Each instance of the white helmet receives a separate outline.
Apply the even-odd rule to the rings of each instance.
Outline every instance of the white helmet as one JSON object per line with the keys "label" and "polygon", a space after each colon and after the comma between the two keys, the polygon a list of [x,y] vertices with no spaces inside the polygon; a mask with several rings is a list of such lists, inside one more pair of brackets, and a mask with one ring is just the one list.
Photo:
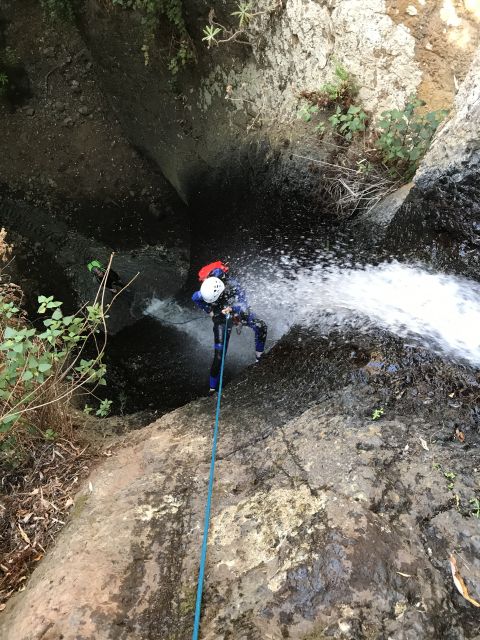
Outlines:
{"label": "white helmet", "polygon": [[208,277],[202,284],[200,290],[203,300],[207,303],[212,303],[216,302],[225,289],[225,285],[219,278],[213,277]]}

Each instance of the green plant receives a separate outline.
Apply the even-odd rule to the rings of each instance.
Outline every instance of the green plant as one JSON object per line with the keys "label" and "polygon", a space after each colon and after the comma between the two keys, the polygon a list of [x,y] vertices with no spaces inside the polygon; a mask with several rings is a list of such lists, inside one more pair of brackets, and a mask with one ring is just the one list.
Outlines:
{"label": "green plant", "polygon": [[[55,428],[63,432],[68,421],[66,408],[73,395],[78,392],[93,394],[97,385],[105,385],[106,366],[102,360],[106,344],[106,324],[107,313],[113,301],[104,309],[104,286],[100,288],[93,303],[82,307],[77,313],[67,315],[62,312],[62,303],[51,296],[38,296],[38,311],[41,327],[30,324],[21,308],[22,291],[15,285],[0,280],[0,454],[10,456],[12,449],[17,457],[22,441],[31,441],[35,433],[48,440],[57,436]],[[5,232],[0,230],[0,258],[5,262],[10,255],[13,248],[5,242]],[[108,400],[101,400],[96,415],[105,416],[109,413],[112,402]],[[93,356],[85,357],[87,345],[96,348]]]}
{"label": "green plant", "polygon": [[358,86],[352,74],[343,67],[340,63],[336,62],[334,69],[334,75],[332,80],[323,84],[317,91],[302,91],[299,96],[314,104],[321,108],[327,108],[336,105],[341,106],[344,110],[354,103],[355,99],[358,94]]}
{"label": "green plant", "polygon": [[[248,26],[252,19],[258,16],[271,13],[280,7],[278,1],[266,9],[261,11],[254,11],[252,2],[246,1],[237,2],[237,10],[230,14],[238,19],[238,27],[230,28],[214,21],[215,13],[213,9],[209,13],[209,24],[204,27],[203,31],[204,37],[201,39],[206,42],[209,48],[214,45],[218,45],[221,43],[236,42],[242,44],[251,44],[246,40],[240,40],[240,36],[244,35]],[[221,39],[216,37],[221,35]]]}
{"label": "green plant", "polygon": [[249,2],[241,2],[237,4],[238,10],[230,14],[233,16],[238,17],[239,21],[239,28],[241,29],[248,24],[254,15],[252,11],[252,4]]}
{"label": "green plant", "polygon": [[[301,119],[305,122],[310,122],[314,116],[318,114],[319,108],[317,105],[307,104],[309,103],[304,102],[300,107],[297,113],[297,119]],[[315,131],[320,137],[324,134],[326,130],[325,122],[321,121],[315,125]]]}
{"label": "green plant", "polygon": [[384,415],[384,409],[382,408],[378,408],[373,411],[371,418],[374,421],[378,420],[378,419]]}
{"label": "green plant", "polygon": [[105,417],[109,414],[111,409],[112,401],[107,399],[105,399],[100,402],[100,405],[96,412],[96,415],[100,417]]}
{"label": "green plant", "polygon": [[170,52],[167,65],[170,71],[174,76],[183,67],[195,58],[192,44],[188,33],[183,15],[182,0],[110,0],[112,4],[127,10],[137,11],[141,13],[144,32],[144,40],[141,49],[146,66],[150,63],[150,52],[156,33],[160,18],[164,16],[172,29],[170,36]]}
{"label": "green plant", "polygon": [[439,110],[420,115],[417,110],[426,104],[422,101],[411,97],[403,110],[393,109],[382,113],[382,118],[377,124],[379,132],[376,145],[384,162],[407,179],[411,178],[415,172],[421,159],[427,150],[438,126],[448,113],[446,110]]}
{"label": "green plant", "polygon": [[360,106],[351,105],[345,113],[342,108],[343,107],[337,106],[335,113],[331,116],[328,119],[334,129],[336,130],[348,140],[352,140],[355,134],[365,131],[368,118],[366,114]]}
{"label": "green plant", "polygon": [[193,55],[191,47],[189,43],[190,42],[182,41],[177,44],[177,48],[175,54],[171,56],[169,60],[168,67],[169,71],[174,75],[178,73],[180,69],[184,67],[189,61],[193,60]]}
{"label": "green plant", "polygon": [[9,83],[8,77],[6,73],[2,72],[0,72],[0,96],[1,96],[5,95],[8,89]]}
{"label": "green plant", "polygon": [[444,472],[444,476],[449,482],[447,483],[447,487],[449,490],[453,490],[454,486],[454,481],[456,477],[456,474],[453,472]]}
{"label": "green plant", "polygon": [[72,0],[39,0],[46,17],[51,20],[72,20],[73,18]]}
{"label": "green plant", "polygon": [[320,108],[316,105],[309,104],[305,102],[300,106],[300,108],[297,113],[297,118],[307,122],[311,121],[313,115],[317,114]]}
{"label": "green plant", "polygon": [[19,63],[19,59],[18,55],[16,51],[9,46],[8,46],[0,53],[0,59],[2,63],[9,66],[13,66]]}
{"label": "green plant", "polygon": [[95,336],[104,322],[104,315],[99,301],[88,306],[76,315],[64,315],[61,309],[62,303],[50,297],[40,296],[38,313],[45,316],[42,331],[19,318],[19,307],[0,297],[0,319],[2,326],[0,346],[2,365],[0,372],[0,433],[8,433],[17,422],[32,423],[32,415],[38,410],[64,398],[70,398],[74,391],[90,383],[105,385],[106,368],[102,361],[103,349],[99,350],[96,356],[87,360],[80,358],[88,339]]}
{"label": "green plant", "polygon": [[479,499],[475,497],[476,498],[471,498],[469,502],[473,505],[474,510],[470,512],[478,519],[480,519],[480,501]]}
{"label": "green plant", "polygon": [[373,172],[375,168],[373,164],[365,158],[363,158],[357,161],[357,163],[356,168],[359,173],[365,176],[369,175]]}
{"label": "green plant", "polygon": [[10,47],[8,46],[0,50],[0,97],[7,94],[10,83],[10,79],[9,74],[11,74],[11,69],[17,65],[19,61],[18,54]]}
{"label": "green plant", "polygon": [[207,25],[203,30],[204,36],[201,40],[207,42],[208,48],[217,43],[216,36],[223,32],[221,28],[211,25]]}

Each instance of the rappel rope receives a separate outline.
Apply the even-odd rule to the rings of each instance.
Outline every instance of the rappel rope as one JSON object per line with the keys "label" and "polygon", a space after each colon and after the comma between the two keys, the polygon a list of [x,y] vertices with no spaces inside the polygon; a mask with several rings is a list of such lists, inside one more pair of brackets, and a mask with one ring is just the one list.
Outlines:
{"label": "rappel rope", "polygon": [[230,314],[226,314],[226,318],[222,354],[219,383],[212,448],[208,489],[205,511],[203,536],[200,565],[198,579],[196,600],[194,626],[193,631],[192,640],[198,640],[199,635],[202,597],[205,568],[206,563],[207,547],[212,495],[213,491],[214,477],[216,453],[219,425],[223,377],[227,340],[228,342],[228,322],[230,318]]}

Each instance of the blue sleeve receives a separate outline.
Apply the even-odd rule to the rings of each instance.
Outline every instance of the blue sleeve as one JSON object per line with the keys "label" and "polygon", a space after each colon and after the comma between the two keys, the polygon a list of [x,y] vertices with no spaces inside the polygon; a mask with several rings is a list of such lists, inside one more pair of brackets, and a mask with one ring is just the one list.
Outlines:
{"label": "blue sleeve", "polygon": [[248,303],[245,291],[238,281],[230,277],[229,281],[234,289],[235,293],[235,299],[232,309],[234,313],[239,313],[248,311]]}
{"label": "blue sleeve", "polygon": [[202,297],[200,291],[196,291],[192,296],[192,300],[197,307],[198,307],[207,313],[210,313],[211,309],[210,305],[205,302]]}

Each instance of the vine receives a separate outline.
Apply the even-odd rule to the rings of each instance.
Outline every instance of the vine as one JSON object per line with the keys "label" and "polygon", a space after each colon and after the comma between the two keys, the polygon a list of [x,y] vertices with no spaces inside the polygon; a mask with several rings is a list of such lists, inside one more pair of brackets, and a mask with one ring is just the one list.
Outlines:
{"label": "vine", "polygon": [[183,12],[182,0],[109,0],[112,4],[127,10],[139,11],[142,15],[142,21],[144,29],[144,41],[141,48],[146,66],[151,62],[151,46],[154,40],[160,18],[164,16],[172,28],[170,52],[167,65],[170,72],[175,75],[190,62],[195,60],[195,54],[192,42],[185,23]]}

